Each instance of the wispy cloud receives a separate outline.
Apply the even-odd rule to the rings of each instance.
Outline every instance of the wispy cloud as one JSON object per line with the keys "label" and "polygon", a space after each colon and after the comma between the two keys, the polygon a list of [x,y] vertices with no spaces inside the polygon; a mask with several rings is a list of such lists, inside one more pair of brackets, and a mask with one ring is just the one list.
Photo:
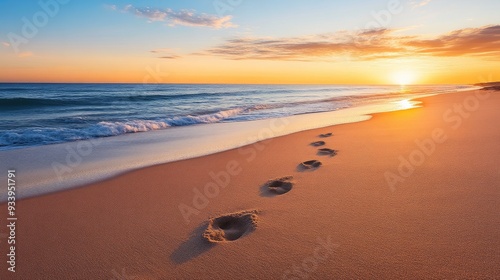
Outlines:
{"label": "wispy cloud", "polygon": [[167,22],[169,26],[181,25],[185,26],[206,27],[217,29],[235,27],[237,26],[231,22],[232,16],[219,17],[219,16],[202,13],[197,13],[194,11],[187,10],[175,11],[171,9],[163,9],[145,8],[135,7],[131,5],[127,5],[122,11],[128,12],[140,17],[145,18],[152,22]]}
{"label": "wispy cloud", "polygon": [[4,42],[0,43],[5,47],[10,47],[11,46],[10,43]]}
{"label": "wispy cloud", "polygon": [[181,56],[176,54],[174,50],[167,48],[161,48],[163,49],[159,49],[151,50],[150,52],[155,54],[159,54],[160,55],[159,58],[166,59],[176,59],[181,57]]}
{"label": "wispy cloud", "polygon": [[163,56],[158,57],[161,59],[176,59],[180,57],[181,56],[173,55],[165,55]]}
{"label": "wispy cloud", "polygon": [[374,29],[356,32],[340,31],[335,33],[285,38],[238,38],[229,40],[223,44],[200,53],[202,54],[222,56],[229,59],[239,60],[248,59],[309,61],[316,60],[330,60],[337,56],[350,55],[359,59],[368,60],[393,56],[397,56],[406,49],[390,41],[394,40],[391,34],[395,32],[394,30],[382,29]]}
{"label": "wispy cloud", "polygon": [[161,49],[156,49],[149,51],[152,53],[169,53],[173,52],[173,50],[169,48],[159,48]]}
{"label": "wispy cloud", "polygon": [[253,59],[268,60],[293,60],[297,61],[330,60],[337,56],[350,56],[354,59],[361,60],[369,60],[385,58],[396,58],[410,55],[417,56],[421,55],[442,56],[463,56],[468,55],[488,57],[500,57],[500,25],[479,27],[458,30],[432,38],[424,38],[420,36],[407,36],[399,34],[401,30],[385,29],[364,30],[357,32],[340,31],[335,33],[283,38],[259,38],[251,37],[231,39],[220,45],[197,54],[219,56],[235,60]]}
{"label": "wispy cloud", "polygon": [[422,39],[416,38],[405,42],[405,45],[416,50],[420,54],[439,56],[458,56],[469,55],[489,57],[500,57],[500,25],[495,25],[478,28],[471,28],[456,30],[432,39]]}

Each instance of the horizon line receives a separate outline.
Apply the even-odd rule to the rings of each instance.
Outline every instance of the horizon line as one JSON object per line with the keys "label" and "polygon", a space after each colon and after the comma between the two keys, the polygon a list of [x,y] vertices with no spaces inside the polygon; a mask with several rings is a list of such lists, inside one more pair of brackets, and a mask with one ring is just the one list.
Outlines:
{"label": "horizon line", "polygon": [[132,84],[137,85],[141,84],[146,85],[357,85],[380,86],[417,86],[440,85],[475,85],[493,83],[500,83],[500,81],[496,81],[484,83],[473,83],[475,84],[467,83],[431,83],[427,84],[419,83],[402,85],[400,84],[367,84],[361,83],[357,84],[353,83],[199,83],[195,82],[189,83],[184,83],[180,82],[176,83],[154,83],[132,82],[36,82],[38,81],[30,82],[8,82],[0,81],[0,84],[111,84]]}

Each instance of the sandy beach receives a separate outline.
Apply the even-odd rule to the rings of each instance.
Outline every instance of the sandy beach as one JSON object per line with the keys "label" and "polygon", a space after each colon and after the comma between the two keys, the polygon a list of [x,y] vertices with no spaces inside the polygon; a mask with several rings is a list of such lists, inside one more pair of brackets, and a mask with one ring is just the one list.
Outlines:
{"label": "sandy beach", "polygon": [[[17,201],[18,214],[16,246],[17,268],[14,275],[2,269],[0,279],[500,279],[500,132],[499,125],[500,92],[479,90],[422,98],[422,108],[377,114],[367,121],[299,132],[221,153],[136,170],[105,181],[75,189]],[[6,266],[6,235],[2,235],[0,261]],[[6,220],[6,204],[1,204],[1,220]],[[22,185],[22,174],[18,174],[20,189]]]}

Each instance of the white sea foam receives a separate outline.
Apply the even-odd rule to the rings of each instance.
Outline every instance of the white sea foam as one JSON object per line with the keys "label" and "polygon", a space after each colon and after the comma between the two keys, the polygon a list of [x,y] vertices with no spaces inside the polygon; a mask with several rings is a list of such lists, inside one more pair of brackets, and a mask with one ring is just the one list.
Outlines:
{"label": "white sea foam", "polygon": [[161,119],[163,120],[134,120],[123,122],[111,122],[103,121],[85,128],[79,129],[57,128],[44,128],[24,129],[21,131],[7,132],[0,135],[0,150],[3,145],[3,150],[12,149],[16,144],[21,143],[43,144],[65,142],[69,140],[84,140],[99,137],[103,137],[114,136],[131,133],[145,132],[164,129],[171,127],[215,123],[239,114],[250,109],[240,108],[236,108],[210,114],[206,114],[195,116],[190,115]]}

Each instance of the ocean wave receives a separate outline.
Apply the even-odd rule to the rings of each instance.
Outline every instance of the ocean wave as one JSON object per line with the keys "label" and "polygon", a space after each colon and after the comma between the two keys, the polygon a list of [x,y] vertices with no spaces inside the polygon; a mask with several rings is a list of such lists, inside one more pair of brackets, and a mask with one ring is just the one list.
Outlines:
{"label": "ocean wave", "polygon": [[[102,101],[112,100],[114,102],[145,101],[160,101],[164,100],[187,99],[185,100],[201,98],[230,96],[232,97],[265,95],[280,94],[290,94],[306,92],[311,92],[311,89],[271,89],[267,88],[263,89],[243,90],[208,91],[206,90],[189,93],[181,93],[174,88],[171,88],[167,90],[163,89],[153,89],[141,88],[139,89],[135,89],[134,95],[110,95],[106,94],[100,95],[97,98]],[[363,90],[366,88],[350,88],[346,87],[344,88],[320,88],[312,90],[315,92],[333,92],[344,91],[348,92],[358,90]],[[92,98],[96,98],[94,95]]]}
{"label": "ocean wave", "polygon": [[9,97],[5,98],[0,97],[0,107],[4,110],[10,110],[31,109],[39,107],[53,107],[76,106],[110,105],[119,103],[142,102],[168,101],[197,99],[201,97],[206,97],[217,94],[203,93],[197,93],[193,94],[157,94],[139,95],[141,94],[133,95],[122,95],[124,96],[104,94],[96,96],[80,96],[66,97],[61,99],[49,98],[18,97],[12,98]]}
{"label": "ocean wave", "polygon": [[[294,93],[309,92],[340,92],[345,91],[347,95],[352,91],[358,91],[366,89],[362,87],[314,88],[313,89],[307,88],[303,89],[301,88],[283,89],[279,88],[247,89],[235,89],[223,91],[216,90],[214,91],[205,90],[188,93],[178,91],[174,88],[162,89],[153,89],[143,88],[135,89],[132,94],[129,93],[121,94],[115,90],[111,91],[106,87],[101,89],[82,88],[77,90],[69,88],[63,87],[52,93],[54,97],[59,95],[63,98],[42,98],[22,96],[16,97],[0,97],[0,108],[4,110],[17,110],[50,107],[79,106],[95,106],[115,105],[119,103],[128,104],[131,102],[146,102],[182,100],[186,101],[204,98],[229,96],[235,98],[250,96],[281,94],[290,94],[292,97]],[[81,95],[71,95],[71,93],[89,93]],[[17,88],[7,88],[7,90],[12,90]],[[18,90],[33,90],[28,88]],[[102,91],[102,94],[94,94]],[[318,100],[310,100],[314,102]]]}
{"label": "ocean wave", "polygon": [[222,111],[211,114],[192,116],[194,115],[179,116],[157,120],[146,120],[114,121],[103,121],[85,128],[78,129],[72,128],[28,128],[10,131],[0,135],[0,148],[5,149],[9,147],[19,147],[52,144],[71,141],[82,140],[100,137],[104,137],[115,136],[130,133],[144,132],[169,128],[170,127],[214,123],[219,122],[248,110],[252,108],[236,108]]}
{"label": "ocean wave", "polygon": [[[165,85],[152,87],[140,85],[52,85],[32,86],[32,93],[16,95],[10,93],[0,96],[0,114],[6,112],[0,136],[0,150],[49,144],[165,129],[172,127],[223,122],[246,121],[336,110],[370,102],[403,97],[408,98],[419,92],[448,92],[468,88],[468,86],[413,86],[406,91],[394,86],[310,86],[225,86],[173,86]],[[142,89],[149,89],[153,92],[142,92]],[[88,92],[100,92],[95,95]]]}

